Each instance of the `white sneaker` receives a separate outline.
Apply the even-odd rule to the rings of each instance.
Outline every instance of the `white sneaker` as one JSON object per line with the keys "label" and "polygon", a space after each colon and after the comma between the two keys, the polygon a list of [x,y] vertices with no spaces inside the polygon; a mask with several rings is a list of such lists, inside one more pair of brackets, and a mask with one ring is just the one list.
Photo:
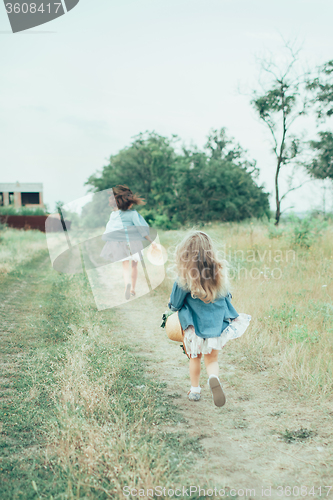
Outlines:
{"label": "white sneaker", "polygon": [[218,377],[215,375],[210,375],[209,379],[208,380],[208,384],[212,393],[214,403],[217,407],[221,407],[225,404],[226,400],[225,394],[224,393],[220,382]]}

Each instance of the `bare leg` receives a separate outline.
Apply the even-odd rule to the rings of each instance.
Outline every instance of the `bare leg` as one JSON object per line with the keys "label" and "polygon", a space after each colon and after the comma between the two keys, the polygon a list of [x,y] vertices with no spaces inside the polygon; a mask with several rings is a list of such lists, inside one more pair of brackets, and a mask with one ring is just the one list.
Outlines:
{"label": "bare leg", "polygon": [[131,291],[135,293],[135,289],[138,273],[138,262],[135,262],[133,259],[132,264],[132,270],[131,277],[132,287]]}
{"label": "bare leg", "polygon": [[197,356],[199,357],[194,358],[190,357],[190,365],[189,367],[191,384],[194,388],[199,386],[199,382],[201,367],[201,354]]}
{"label": "bare leg", "polygon": [[129,260],[126,260],[122,262],[123,270],[123,274],[125,286],[125,290],[127,286],[127,285],[130,281],[129,270]]}
{"label": "bare leg", "polygon": [[218,356],[218,350],[211,350],[213,351],[209,354],[205,354],[204,356],[204,360],[208,376],[212,375],[216,375],[218,377],[219,373]]}
{"label": "bare leg", "polygon": [[212,353],[204,355],[204,360],[208,376],[209,376],[208,383],[212,393],[214,403],[217,407],[221,407],[226,403],[226,398],[221,385],[218,378],[219,371],[218,360],[218,350],[212,350]]}

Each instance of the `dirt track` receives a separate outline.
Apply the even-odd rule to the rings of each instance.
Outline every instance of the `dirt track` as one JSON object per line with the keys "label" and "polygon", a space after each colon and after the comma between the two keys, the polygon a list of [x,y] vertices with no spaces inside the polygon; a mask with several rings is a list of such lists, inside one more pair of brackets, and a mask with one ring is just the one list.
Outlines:
{"label": "dirt track", "polygon": [[[137,353],[147,360],[148,372],[167,384],[167,391],[179,394],[179,398],[174,400],[179,410],[189,422],[181,425],[193,436],[200,436],[205,449],[205,458],[197,462],[195,467],[188,474],[190,484],[199,485],[205,482],[213,488],[217,486],[239,489],[255,489],[255,495],[240,491],[238,498],[327,498],[327,491],[324,487],[333,484],[332,469],[332,430],[333,418],[332,405],[311,401],[301,401],[295,393],[291,394],[277,379],[273,371],[269,368],[256,372],[245,370],[246,357],[242,351],[242,339],[230,341],[220,355],[220,377],[227,396],[227,403],[222,409],[213,406],[203,362],[200,384],[203,389],[200,402],[191,402],[186,398],[190,383],[188,369],[188,360],[178,345],[167,338],[164,330],[160,328],[161,315],[166,308],[166,297],[157,289],[148,295],[129,302],[118,309],[117,315],[122,327],[121,334],[132,344],[137,345]],[[315,434],[305,440],[286,443],[279,434],[287,430],[299,430],[300,428],[311,429]],[[244,335],[251,335],[251,327]],[[283,488],[291,486],[291,493]],[[328,497],[333,496],[333,487]],[[266,494],[262,495],[262,486]],[[307,489],[299,490],[304,485]],[[237,493],[230,492],[230,496]]]}

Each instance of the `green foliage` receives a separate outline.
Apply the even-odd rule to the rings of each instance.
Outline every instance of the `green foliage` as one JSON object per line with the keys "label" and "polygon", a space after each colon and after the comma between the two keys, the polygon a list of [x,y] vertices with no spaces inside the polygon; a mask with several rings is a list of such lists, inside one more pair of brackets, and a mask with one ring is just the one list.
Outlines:
{"label": "green foliage", "polygon": [[312,103],[316,107],[317,115],[319,119],[333,116],[333,60],[330,60],[323,65],[319,67],[319,74],[316,78],[307,81],[307,86],[308,90],[312,91],[314,95]]}
{"label": "green foliage", "polygon": [[317,179],[327,179],[325,178],[333,179],[333,133],[329,131],[323,132],[319,132],[319,140],[314,142],[314,140],[309,143],[311,147],[314,152],[314,157],[311,163],[306,166],[307,169],[311,176]]}
{"label": "green foliage", "polygon": [[[92,201],[86,204],[83,208],[81,213],[80,222],[80,226],[86,228],[93,228],[105,226],[109,220],[111,209],[109,205],[109,192],[102,193],[97,193],[93,195]],[[67,212],[63,212],[66,213],[66,217],[70,218],[70,215],[67,216]]]}
{"label": "green foliage", "polygon": [[292,246],[297,246],[305,248],[309,248],[315,241],[318,238],[323,234],[323,232],[327,227],[327,222],[323,220],[309,216],[302,219],[294,215],[290,217],[291,226],[288,232],[288,239]]}
{"label": "green foliage", "polygon": [[289,245],[293,247],[299,247],[307,249],[311,247],[315,242],[315,240],[321,237],[328,226],[328,222],[323,217],[319,216],[309,215],[303,218],[299,218],[295,214],[291,214],[285,219],[285,223],[282,227],[278,227],[272,224],[268,224],[268,237],[271,239],[285,237]]}
{"label": "green foliage", "polygon": [[[313,94],[312,103],[317,114],[317,117],[320,122],[332,117],[333,113],[333,59],[319,67],[319,75],[315,78],[307,81],[307,87]],[[320,131],[318,141],[313,140],[308,142],[315,155],[312,160],[306,167],[310,175],[317,179],[333,179],[333,135],[331,131]]]}
{"label": "green foliage", "polygon": [[[268,194],[255,183],[258,172],[254,162],[249,161],[241,147],[227,138],[225,129],[215,130],[209,135],[204,151],[194,147],[188,148],[184,147],[178,154],[175,149],[175,135],[170,139],[160,136],[154,132],[138,135],[131,145],[110,158],[109,164],[105,166],[101,173],[92,175],[86,183],[95,191],[105,190],[119,184],[125,184],[145,198],[147,204],[139,210],[149,224],[164,229],[177,229],[181,224],[207,222],[213,220],[241,220],[251,217],[261,217],[269,214]],[[95,209],[91,206],[87,208],[86,217],[91,217],[92,213],[103,218],[105,224],[110,211],[104,203],[104,208]]]}
{"label": "green foliage", "polygon": [[284,81],[279,82],[275,81],[272,88],[259,97],[256,93],[256,98],[252,99],[252,104],[258,113],[261,119],[268,122],[273,126],[275,126],[273,116],[274,112],[278,114],[282,112],[287,116],[293,111],[297,96],[294,89],[291,84]]}
{"label": "green foliage", "polygon": [[269,239],[280,238],[283,236],[284,232],[283,228],[280,227],[271,222],[268,226],[268,235]]}
{"label": "green foliage", "polygon": [[0,215],[47,215],[46,211],[43,208],[39,207],[34,208],[30,207],[25,207],[23,206],[19,208],[16,208],[12,206],[8,205],[9,206],[4,206],[0,207]]}
{"label": "green foliage", "polygon": [[177,164],[176,191],[178,195],[175,201],[175,208],[182,223],[189,221],[197,223],[201,221],[206,222],[217,220],[224,221],[241,220],[253,217],[262,217],[268,214],[269,209],[268,198],[262,187],[258,187],[254,180],[258,173],[254,162],[250,162],[246,157],[245,153],[239,145],[235,145],[227,138],[225,128],[219,131],[214,130],[208,137],[204,152],[199,151],[195,148],[183,150],[184,154]]}
{"label": "green foliage", "polygon": [[297,441],[302,441],[315,435],[317,434],[313,431],[301,427],[300,429],[291,431],[291,430],[286,429],[283,434],[282,432],[280,435],[281,437],[285,442],[290,443]]}

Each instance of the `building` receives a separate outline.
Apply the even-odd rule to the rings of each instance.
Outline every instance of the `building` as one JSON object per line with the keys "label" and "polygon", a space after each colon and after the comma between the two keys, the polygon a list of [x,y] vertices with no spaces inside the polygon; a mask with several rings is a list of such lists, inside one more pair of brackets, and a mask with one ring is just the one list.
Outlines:
{"label": "building", "polygon": [[34,208],[39,207],[44,208],[43,199],[43,183],[18,183],[0,183],[0,206],[12,206],[16,208],[20,208],[22,206],[30,207]]}

